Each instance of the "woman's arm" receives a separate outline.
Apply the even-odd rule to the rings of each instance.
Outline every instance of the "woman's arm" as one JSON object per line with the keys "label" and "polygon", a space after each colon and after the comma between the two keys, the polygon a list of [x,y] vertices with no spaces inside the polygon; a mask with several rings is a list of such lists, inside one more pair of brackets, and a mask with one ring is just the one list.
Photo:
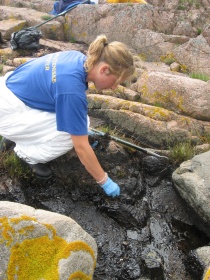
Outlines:
{"label": "woman's arm", "polygon": [[103,189],[107,195],[114,197],[119,196],[120,194],[120,189],[118,185],[111,179],[110,179],[101,166],[92,148],[89,143],[88,139],[88,135],[80,136],[71,135],[71,136],[75,150],[81,162],[85,167],[86,169]]}
{"label": "woman's arm", "polygon": [[[89,143],[88,139],[88,135],[80,136],[71,135],[71,139],[72,139],[75,150],[81,162],[87,170],[97,182],[102,182],[100,183],[101,185],[106,182],[105,181],[107,179],[105,175],[105,171],[102,168],[92,148]],[[104,177],[104,181],[103,180]]]}

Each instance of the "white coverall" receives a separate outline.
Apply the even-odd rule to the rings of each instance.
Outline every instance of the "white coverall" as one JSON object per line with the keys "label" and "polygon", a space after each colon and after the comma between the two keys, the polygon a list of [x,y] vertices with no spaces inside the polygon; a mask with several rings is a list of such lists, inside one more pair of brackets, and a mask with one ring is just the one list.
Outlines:
{"label": "white coverall", "polygon": [[14,150],[18,156],[30,164],[45,163],[54,159],[64,154],[68,151],[73,148],[73,145],[70,134],[66,132],[57,131],[56,122],[56,117],[55,113],[47,112],[31,108],[27,106],[20,100],[6,87],[5,82],[7,78],[12,72],[8,72],[4,77],[0,77],[0,135],[16,143]]}

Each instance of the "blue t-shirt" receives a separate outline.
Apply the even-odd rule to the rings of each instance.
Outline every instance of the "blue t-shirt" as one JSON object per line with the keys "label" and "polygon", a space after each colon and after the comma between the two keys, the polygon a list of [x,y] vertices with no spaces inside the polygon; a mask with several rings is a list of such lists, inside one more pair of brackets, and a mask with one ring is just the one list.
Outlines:
{"label": "blue t-shirt", "polygon": [[22,101],[29,107],[45,111],[56,113],[57,129],[60,131],[64,131],[74,135],[85,135],[88,133],[87,122],[87,104],[86,91],[88,87],[86,82],[87,74],[84,68],[84,63],[86,59],[85,55],[77,51],[65,51],[51,54],[38,58],[32,60],[18,67],[8,78],[6,82],[7,87]]}

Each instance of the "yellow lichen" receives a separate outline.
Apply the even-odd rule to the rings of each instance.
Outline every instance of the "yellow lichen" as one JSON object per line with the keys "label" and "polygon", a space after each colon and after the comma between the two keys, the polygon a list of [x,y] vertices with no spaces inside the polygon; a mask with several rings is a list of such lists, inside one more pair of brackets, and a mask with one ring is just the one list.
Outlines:
{"label": "yellow lichen", "polygon": [[113,4],[116,3],[134,3],[143,4],[147,4],[147,2],[143,0],[107,0],[107,3]]}
{"label": "yellow lichen", "polygon": [[[155,105],[157,103],[165,107],[166,104],[170,104],[178,109],[179,112],[183,112],[184,111],[183,102],[183,98],[182,96],[178,96],[176,91],[172,89],[170,90],[161,92],[157,91],[153,92],[149,94],[150,101]],[[147,95],[144,90],[143,95]]]}
{"label": "yellow lichen", "polygon": [[36,221],[36,219],[35,218],[23,215],[21,217],[17,218],[10,218],[10,222],[13,224],[17,224],[22,221]]}
{"label": "yellow lichen", "polygon": [[93,279],[89,277],[82,272],[80,271],[76,271],[78,272],[73,273],[69,278],[68,280],[90,280]]}
{"label": "yellow lichen", "polygon": [[147,112],[146,110],[145,115],[153,119],[161,121],[169,121],[171,119],[171,115],[172,115],[170,111],[160,108],[156,107],[154,108],[150,108]]}
{"label": "yellow lichen", "polygon": [[146,60],[147,57],[145,53],[140,53],[142,54],[138,54],[139,58],[143,61],[147,61]]}
{"label": "yellow lichen", "polygon": [[165,55],[162,55],[160,58],[161,61],[169,65],[174,62],[176,61],[174,54],[175,53],[169,53]]}
{"label": "yellow lichen", "polygon": [[181,70],[183,73],[188,73],[189,71],[186,65],[182,64],[180,64]]}
{"label": "yellow lichen", "polygon": [[32,226],[28,226],[21,228],[22,229],[18,230],[18,234],[21,235],[28,235],[28,233],[33,231],[34,230],[34,226],[30,225]]}
{"label": "yellow lichen", "polygon": [[[84,251],[88,253],[93,260],[93,269],[96,267],[96,261],[94,252],[88,244],[81,240],[77,240],[69,243],[61,237],[56,235],[56,231],[52,225],[40,223],[53,233],[53,237],[51,238],[47,235],[35,238],[26,239],[20,242],[16,242],[14,237],[18,234],[24,236],[28,231],[32,232],[36,228],[32,225],[26,226],[16,232],[13,227],[14,226],[21,222],[38,222],[37,219],[26,216],[8,219],[7,217],[0,218],[0,231],[2,238],[0,239],[1,243],[6,241],[6,245],[11,247],[10,250],[10,257],[8,262],[7,275],[7,280],[11,280],[15,279],[22,280],[37,280],[41,279],[48,280],[59,280],[59,274],[58,269],[60,260],[68,258],[71,254],[71,252],[80,251]],[[71,274],[69,279],[91,280],[93,275],[87,275],[82,271],[77,271]]]}
{"label": "yellow lichen", "polygon": [[210,267],[206,272],[204,276],[203,280],[210,280]]}
{"label": "yellow lichen", "polygon": [[2,234],[2,238],[0,239],[0,243],[6,242],[6,246],[10,246],[13,240],[14,230],[10,225],[8,219],[6,217],[2,217],[1,219],[0,217],[0,230],[2,231],[1,236]]}

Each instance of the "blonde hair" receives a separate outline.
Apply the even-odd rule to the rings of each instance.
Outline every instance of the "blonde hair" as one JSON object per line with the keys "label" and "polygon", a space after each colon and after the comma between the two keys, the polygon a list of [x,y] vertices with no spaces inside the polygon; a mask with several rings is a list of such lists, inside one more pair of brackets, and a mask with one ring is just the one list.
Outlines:
{"label": "blonde hair", "polygon": [[120,42],[116,41],[107,44],[107,37],[104,35],[100,35],[90,44],[87,55],[87,59],[85,63],[85,68],[88,73],[92,69],[94,65],[100,62],[104,62],[108,64],[110,73],[116,76],[121,80],[125,80],[133,75],[135,71],[134,59],[132,54],[129,50],[127,46]]}

